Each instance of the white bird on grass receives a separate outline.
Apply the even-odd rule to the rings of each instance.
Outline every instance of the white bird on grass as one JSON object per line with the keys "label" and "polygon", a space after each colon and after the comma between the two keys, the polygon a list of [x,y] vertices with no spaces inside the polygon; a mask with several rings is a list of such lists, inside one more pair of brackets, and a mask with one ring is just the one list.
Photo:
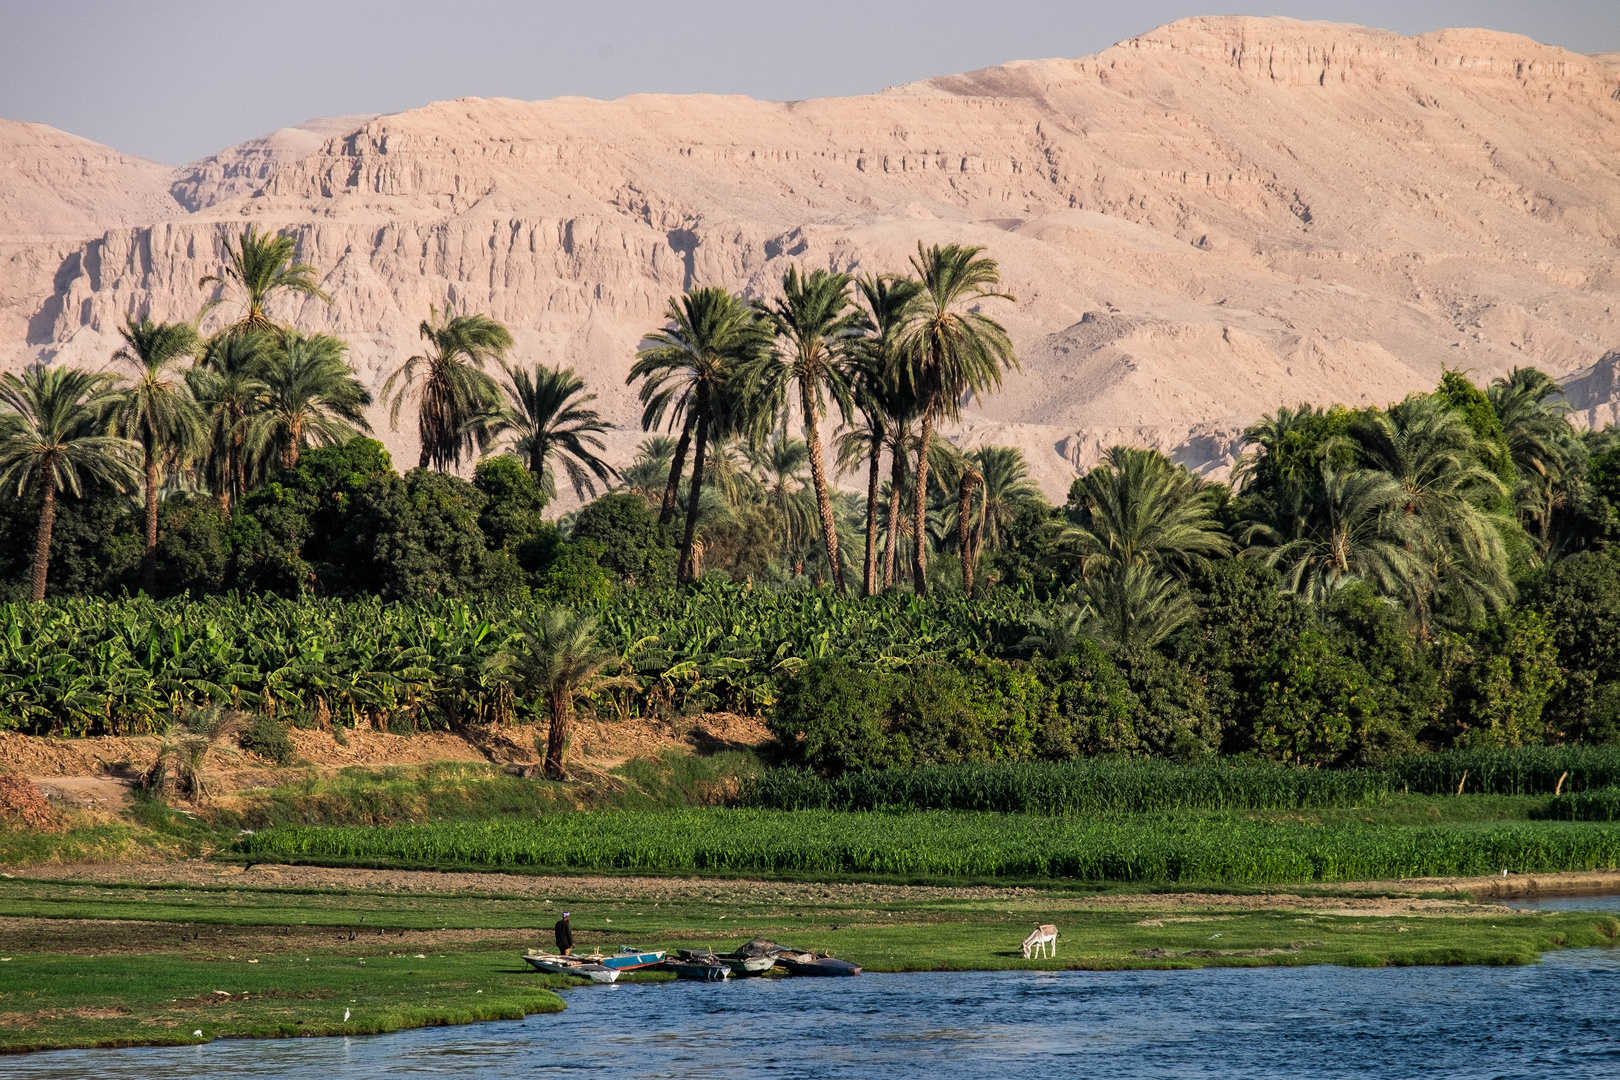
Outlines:
{"label": "white bird on grass", "polygon": [[345,1010],[344,1021],[345,1023],[349,1021],[351,1015],[350,1011],[347,1007]]}

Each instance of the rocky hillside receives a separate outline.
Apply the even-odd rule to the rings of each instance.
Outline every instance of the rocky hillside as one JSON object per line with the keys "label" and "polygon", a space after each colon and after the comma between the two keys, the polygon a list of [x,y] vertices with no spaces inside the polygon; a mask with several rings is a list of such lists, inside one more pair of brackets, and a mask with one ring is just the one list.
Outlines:
{"label": "rocky hillside", "polygon": [[[1023,445],[1053,495],[1105,446],[1122,441],[1159,445],[1193,464],[1220,466],[1246,420],[1298,400],[1383,403],[1434,384],[1444,364],[1487,378],[1532,363],[1576,382],[1584,423],[1613,420],[1620,295],[1620,64],[1498,33],[1451,30],[1412,38],[1356,27],[1272,19],[1187,19],[1083,59],[1022,62],[851,98],[779,103],[732,97],[636,96],[616,101],[465,99],[367,120],[310,122],[170,173],[104,150],[46,213],[47,182],[94,144],[35,136],[0,178],[0,357],[13,366],[40,358],[104,364],[123,313],[148,306],[161,318],[191,317],[204,298],[195,282],[218,267],[220,240],[249,222],[296,232],[335,300],[280,313],[349,338],[358,364],[377,383],[416,345],[415,327],[433,302],[486,311],[514,326],[521,359],[569,363],[584,371],[614,419],[633,424],[633,396],[621,385],[641,333],[657,323],[669,295],[696,281],[767,294],[790,262],[872,271],[902,268],[920,240],[983,243],[1002,261],[1016,304],[996,304],[1019,346],[1025,370],[972,412],[961,437]],[[385,435],[399,461],[415,460],[411,432]]]}

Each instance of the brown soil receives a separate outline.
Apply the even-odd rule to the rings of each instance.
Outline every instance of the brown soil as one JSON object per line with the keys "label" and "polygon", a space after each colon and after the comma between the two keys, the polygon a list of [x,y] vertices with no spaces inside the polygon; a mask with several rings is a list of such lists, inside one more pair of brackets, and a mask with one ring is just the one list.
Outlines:
{"label": "brown soil", "polygon": [[[255,756],[228,748],[217,753],[208,772],[210,785],[217,795],[272,785],[312,767],[325,773],[358,766],[416,765],[444,761],[533,765],[539,762],[534,739],[545,737],[543,724],[507,727],[470,727],[460,731],[397,735],[362,727],[344,732],[342,744],[333,731],[288,729],[302,765],[282,770]],[[141,737],[97,737],[66,739],[5,733],[0,733],[0,769],[32,779],[47,798],[82,808],[118,811],[127,806],[130,784],[155,758],[155,740]],[[771,738],[768,729],[758,719],[718,712],[687,721],[667,722],[644,718],[609,720],[583,718],[577,726],[571,763],[585,770],[610,768],[633,758],[654,757],[669,751],[706,753],[757,746]]]}

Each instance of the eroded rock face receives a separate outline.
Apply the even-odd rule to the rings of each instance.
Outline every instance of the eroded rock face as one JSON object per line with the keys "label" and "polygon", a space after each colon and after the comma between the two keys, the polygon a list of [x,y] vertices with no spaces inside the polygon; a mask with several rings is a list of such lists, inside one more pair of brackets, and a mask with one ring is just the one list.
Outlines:
{"label": "eroded rock face", "polygon": [[[356,363],[376,385],[416,346],[416,326],[432,303],[488,312],[514,327],[518,360],[570,363],[584,373],[608,414],[626,426],[613,448],[625,454],[641,436],[625,376],[640,334],[658,323],[669,296],[696,282],[769,295],[790,263],[872,272],[905,268],[919,241],[982,243],[1001,263],[1016,304],[986,303],[1010,327],[1024,363],[1000,393],[970,408],[961,439],[1022,445],[1048,493],[1060,498],[1074,472],[1116,441],[1160,446],[1198,468],[1228,464],[1244,422],[1298,400],[1382,404],[1436,384],[1443,364],[1485,379],[1531,363],[1577,382],[1585,422],[1612,418],[1616,391],[1608,353],[1620,343],[1614,262],[1620,231],[1620,64],[1493,32],[1448,30],[1413,38],[1349,26],[1239,18],[1184,20],[1087,58],[1017,63],[844,99],[776,103],[731,97],[449,101],[390,116],[289,128],[168,176],[173,215],[117,219],[69,250],[33,244],[0,264],[0,340],[14,366],[43,356],[103,364],[124,313],[148,307],[161,318],[190,317],[204,298],[195,282],[219,266],[221,238],[251,223],[294,231],[335,299],[278,313],[349,338]],[[386,435],[398,461],[415,460],[413,432]]]}

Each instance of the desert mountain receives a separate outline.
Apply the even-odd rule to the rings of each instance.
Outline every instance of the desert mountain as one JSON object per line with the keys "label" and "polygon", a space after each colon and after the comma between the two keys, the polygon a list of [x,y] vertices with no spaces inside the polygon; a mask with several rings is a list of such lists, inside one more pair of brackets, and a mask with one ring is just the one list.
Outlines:
{"label": "desert mountain", "polygon": [[[203,301],[196,279],[220,266],[221,240],[249,223],[294,231],[335,299],[279,313],[349,339],[357,365],[375,385],[410,352],[430,303],[488,312],[514,327],[520,361],[571,364],[585,374],[629,449],[640,436],[624,377],[641,334],[659,322],[669,296],[696,282],[768,295],[792,262],[868,272],[903,269],[919,241],[985,244],[1018,302],[986,305],[1011,328],[1024,365],[1000,393],[971,408],[960,438],[1022,445],[1050,494],[1060,497],[1073,470],[1116,441],[1156,445],[1199,467],[1228,462],[1240,427],[1261,413],[1303,400],[1382,404],[1435,384],[1444,364],[1485,379],[1533,363],[1569,381],[1586,424],[1614,420],[1620,295],[1620,64],[1486,31],[1451,30],[1415,37],[1356,27],[1272,19],[1187,19],[1082,59],[1021,62],[850,98],[781,103],[735,97],[639,95],[615,101],[464,99],[377,118],[310,122],[169,173],[64,135],[7,143],[31,161],[1,171],[0,360],[105,364],[126,312],[189,318]],[[47,214],[48,177],[93,148],[102,153]],[[380,409],[375,421],[401,464],[415,462],[414,432],[389,433]],[[69,250],[44,239],[77,233]]]}

